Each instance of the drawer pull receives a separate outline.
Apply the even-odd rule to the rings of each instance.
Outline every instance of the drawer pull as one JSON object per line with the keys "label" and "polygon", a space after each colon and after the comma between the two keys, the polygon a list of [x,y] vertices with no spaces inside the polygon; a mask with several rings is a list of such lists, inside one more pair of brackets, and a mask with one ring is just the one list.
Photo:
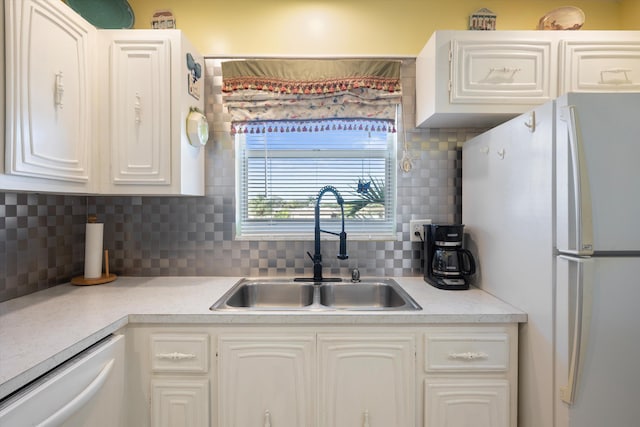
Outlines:
{"label": "drawer pull", "polygon": [[141,96],[137,92],[135,96],[136,99],[134,105],[135,119],[135,123],[139,125],[142,121],[142,111]]}
{"label": "drawer pull", "polygon": [[367,410],[365,410],[363,414],[364,421],[363,423],[363,427],[370,427],[369,416],[369,411]]}
{"label": "drawer pull", "polygon": [[61,109],[63,108],[63,99],[64,91],[63,72],[61,71],[55,74],[54,101],[55,105]]}
{"label": "drawer pull", "polygon": [[482,352],[464,352],[462,353],[449,353],[449,359],[456,360],[465,360],[470,361],[478,359],[486,359],[490,356],[486,353]]}
{"label": "drawer pull", "polygon": [[197,355],[193,354],[190,354],[175,352],[171,353],[162,353],[156,354],[156,358],[158,359],[171,360],[177,361],[182,360],[186,360],[195,359]]}
{"label": "drawer pull", "polygon": [[271,427],[271,419],[270,412],[269,410],[265,410],[264,417],[264,427]]}
{"label": "drawer pull", "polygon": [[[633,82],[628,78],[628,73],[633,71],[632,69],[618,68],[603,70],[600,73],[601,80],[600,81],[601,84],[632,84]],[[625,78],[604,78],[607,73],[619,75],[622,74]]]}
{"label": "drawer pull", "polygon": [[513,83],[515,77],[521,70],[520,68],[502,67],[491,67],[487,75],[480,83]]}

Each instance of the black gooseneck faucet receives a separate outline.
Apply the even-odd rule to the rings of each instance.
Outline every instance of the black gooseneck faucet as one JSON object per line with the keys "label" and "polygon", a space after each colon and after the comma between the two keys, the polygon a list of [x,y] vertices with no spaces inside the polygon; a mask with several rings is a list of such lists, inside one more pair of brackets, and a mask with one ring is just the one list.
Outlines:
{"label": "black gooseneck faucet", "polygon": [[[336,188],[332,186],[328,185],[320,189],[317,198],[315,208],[315,235],[314,256],[307,252],[307,254],[313,261],[313,282],[341,281],[341,278],[323,278],[322,271],[321,241],[320,236],[322,232],[339,236],[340,241],[339,248],[339,252],[336,258],[343,260],[348,259],[346,248],[346,242],[347,236],[344,225],[344,200]],[[342,229],[340,233],[320,229],[320,203],[323,195],[328,192],[333,193],[341,209]]]}

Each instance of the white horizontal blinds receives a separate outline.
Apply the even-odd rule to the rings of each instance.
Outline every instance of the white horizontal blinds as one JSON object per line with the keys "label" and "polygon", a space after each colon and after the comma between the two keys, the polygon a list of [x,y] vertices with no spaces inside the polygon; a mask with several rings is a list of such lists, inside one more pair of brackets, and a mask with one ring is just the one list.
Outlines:
{"label": "white horizontal blinds", "polygon": [[[395,133],[384,131],[358,131],[331,130],[318,132],[280,132],[238,133],[238,189],[239,215],[238,230],[241,235],[260,234],[296,234],[313,232],[314,208],[318,191],[326,185],[332,185],[338,189],[345,201],[346,228],[348,233],[390,234],[394,232],[395,180]],[[329,194],[322,198],[321,211],[323,229],[339,231],[340,223],[340,209],[334,197]]]}

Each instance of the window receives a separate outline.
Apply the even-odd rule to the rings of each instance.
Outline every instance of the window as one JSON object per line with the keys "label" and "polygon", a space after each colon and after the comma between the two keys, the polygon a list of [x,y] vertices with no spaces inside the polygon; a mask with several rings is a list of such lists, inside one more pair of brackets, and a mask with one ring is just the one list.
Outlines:
{"label": "window", "polygon": [[[387,121],[365,120],[327,120],[304,122],[250,122],[236,133],[237,189],[236,234],[240,239],[263,236],[270,238],[295,238],[314,234],[314,208],[319,190],[326,185],[334,185],[344,199],[345,229],[351,238],[395,238],[396,162],[396,133],[390,129],[396,127]],[[320,207],[322,228],[338,232],[340,227],[340,208],[332,194],[328,193],[322,199]]]}

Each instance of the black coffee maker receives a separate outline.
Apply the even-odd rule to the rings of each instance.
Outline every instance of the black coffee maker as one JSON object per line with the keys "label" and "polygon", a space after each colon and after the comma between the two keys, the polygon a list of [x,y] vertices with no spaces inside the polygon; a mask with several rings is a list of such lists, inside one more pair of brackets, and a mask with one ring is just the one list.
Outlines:
{"label": "black coffee maker", "polygon": [[425,240],[424,245],[424,280],[437,288],[449,290],[465,290],[469,288],[468,276],[475,274],[475,261],[471,253],[467,250],[462,248],[463,242],[463,231],[464,225],[447,225],[425,224],[424,229]]}

